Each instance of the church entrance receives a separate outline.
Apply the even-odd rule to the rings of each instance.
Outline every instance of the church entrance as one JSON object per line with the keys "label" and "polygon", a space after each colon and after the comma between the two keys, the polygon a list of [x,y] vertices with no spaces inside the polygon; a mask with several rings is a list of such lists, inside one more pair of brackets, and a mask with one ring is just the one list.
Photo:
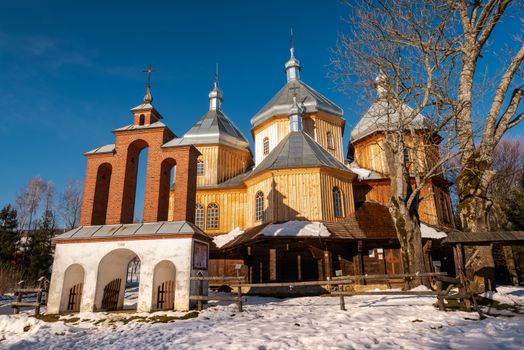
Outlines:
{"label": "church entrance", "polygon": [[110,311],[124,309],[136,309],[137,307],[140,277],[140,260],[136,254],[128,249],[116,249],[104,256],[100,262],[98,270],[97,288],[95,300],[96,310]]}
{"label": "church entrance", "polygon": [[309,250],[305,249],[292,249],[285,252],[284,257],[283,255],[280,271],[280,279],[283,281],[299,281],[318,280],[318,263]]}

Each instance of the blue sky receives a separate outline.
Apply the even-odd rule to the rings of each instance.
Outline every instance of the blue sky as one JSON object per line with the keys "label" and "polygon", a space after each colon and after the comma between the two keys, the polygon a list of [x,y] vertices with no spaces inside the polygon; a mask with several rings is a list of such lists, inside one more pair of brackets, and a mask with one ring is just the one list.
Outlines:
{"label": "blue sky", "polygon": [[38,175],[54,182],[59,192],[69,178],[83,181],[86,163],[82,153],[95,147],[115,141],[111,130],[133,122],[129,109],[140,103],[144,93],[145,75],[142,71],[150,63],[160,71],[151,78],[154,104],[164,117],[167,125],[179,136],[186,132],[208,109],[207,95],[212,86],[215,61],[220,64],[220,82],[224,95],[224,111],[246,135],[250,135],[250,118],[278,91],[285,81],[283,66],[289,55],[289,28],[294,28],[296,53],[302,64],[302,79],[345,109],[347,124],[345,136],[346,142],[351,126],[356,124],[363,108],[357,103],[358,96],[347,96],[335,91],[333,83],[327,77],[330,49],[335,45],[337,33],[345,28],[342,19],[347,13],[346,8],[337,1],[241,1],[16,1],[3,1],[0,16],[0,142],[2,158],[0,165],[0,205],[14,201],[17,193],[31,177]]}

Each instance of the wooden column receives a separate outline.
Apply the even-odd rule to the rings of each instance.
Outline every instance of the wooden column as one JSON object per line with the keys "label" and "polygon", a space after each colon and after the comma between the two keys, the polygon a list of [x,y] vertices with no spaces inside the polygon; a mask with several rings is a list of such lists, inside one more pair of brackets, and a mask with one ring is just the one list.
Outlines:
{"label": "wooden column", "polygon": [[327,280],[331,279],[332,275],[332,269],[331,252],[327,250],[325,250],[324,253],[324,275],[326,280]]}
{"label": "wooden column", "polygon": [[[354,271],[355,275],[363,275],[364,273],[362,256],[363,244],[362,240],[358,240],[357,243],[353,245],[353,257]],[[357,284],[363,284],[363,280],[359,280]]]}

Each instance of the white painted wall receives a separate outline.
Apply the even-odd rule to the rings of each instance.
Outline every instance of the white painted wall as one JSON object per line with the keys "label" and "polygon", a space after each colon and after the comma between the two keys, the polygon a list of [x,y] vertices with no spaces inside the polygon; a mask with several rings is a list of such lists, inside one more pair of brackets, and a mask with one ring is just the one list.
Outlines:
{"label": "white painted wall", "polygon": [[[65,292],[67,299],[69,291],[63,288],[65,273],[68,267],[74,264],[80,264],[85,271],[83,292],[80,310],[82,312],[96,311],[100,309],[102,298],[103,289],[106,284],[115,278],[121,278],[125,281],[125,273],[128,263],[136,253],[141,261],[139,291],[137,311],[142,312],[150,312],[153,307],[154,271],[157,264],[164,260],[168,260],[174,264],[176,270],[175,289],[175,310],[187,310],[191,307],[189,299],[191,284],[189,278],[201,271],[207,276],[207,271],[192,269],[193,238],[163,239],[93,242],[71,243],[58,243],[56,247],[48,301],[48,313],[57,313],[62,310],[60,301]],[[121,292],[123,296],[123,286]]]}

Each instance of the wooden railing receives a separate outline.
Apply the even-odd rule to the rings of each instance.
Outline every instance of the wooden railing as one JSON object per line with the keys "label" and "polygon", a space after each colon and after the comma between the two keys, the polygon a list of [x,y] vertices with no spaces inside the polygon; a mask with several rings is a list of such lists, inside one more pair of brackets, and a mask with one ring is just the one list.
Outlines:
{"label": "wooden railing", "polygon": [[[39,282],[39,286],[35,288],[24,288],[24,281],[20,281],[18,284],[20,286],[14,290],[14,294],[16,298],[16,301],[11,303],[11,307],[13,308],[13,313],[17,315],[20,311],[20,308],[29,307],[34,308],[35,317],[40,314],[40,307],[46,304],[47,299],[48,287],[49,283],[47,279],[40,278],[38,282]],[[36,294],[36,301],[32,302],[26,302],[22,301],[25,294]]]}
{"label": "wooden railing", "polygon": [[[385,296],[390,295],[419,296],[435,296],[440,310],[445,310],[444,299],[458,299],[462,301],[469,312],[471,308],[471,303],[473,303],[477,312],[483,316],[478,307],[474,295],[468,292],[466,285],[461,278],[448,277],[446,272],[436,272],[434,273],[406,274],[341,276],[334,277],[330,280],[316,281],[290,282],[250,283],[242,283],[244,277],[236,276],[210,277],[191,277],[191,280],[199,281],[199,295],[190,296],[190,300],[195,300],[199,302],[198,307],[200,311],[203,308],[202,301],[208,301],[212,300],[223,301],[233,301],[237,302],[239,312],[242,312],[244,300],[242,296],[242,288],[250,288],[263,287],[267,288],[278,287],[321,286],[337,286],[338,290],[330,290],[327,296],[340,297],[340,309],[345,311],[345,297],[357,295],[367,295],[374,296],[381,295]],[[433,278],[437,281],[437,286],[436,291],[413,291],[409,290],[403,291],[396,290],[392,291],[385,290],[381,291],[344,291],[344,286],[352,284],[359,281],[370,281],[377,280],[386,281],[400,278],[404,279]],[[237,288],[237,296],[233,297],[211,296],[207,296],[203,295],[203,281],[217,281],[215,280],[230,281],[237,281],[229,285],[232,288]],[[458,293],[451,294],[453,288],[458,288]],[[443,283],[448,283],[447,289],[443,289]]]}

